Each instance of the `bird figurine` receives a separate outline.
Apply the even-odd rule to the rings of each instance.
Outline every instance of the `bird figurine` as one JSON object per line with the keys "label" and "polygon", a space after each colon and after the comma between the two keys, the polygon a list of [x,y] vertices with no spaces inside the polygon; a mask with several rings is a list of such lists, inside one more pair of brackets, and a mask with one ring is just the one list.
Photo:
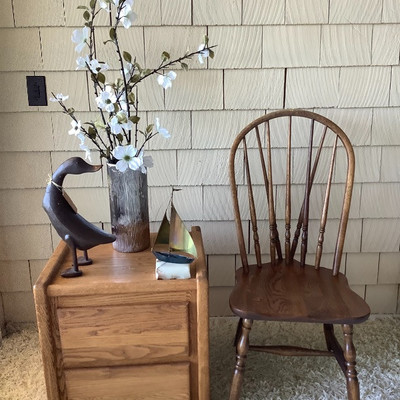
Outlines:
{"label": "bird figurine", "polygon": [[[67,278],[81,276],[83,272],[79,269],[79,265],[87,265],[92,264],[92,260],[88,256],[87,250],[98,245],[113,242],[117,238],[112,234],[107,233],[89,222],[77,213],[76,208],[65,192],[62,185],[65,178],[68,174],[80,174],[99,171],[102,165],[91,165],[85,162],[82,158],[76,157],[71,157],[60,165],[53,175],[46,189],[42,205],[55,229],[59,235],[67,244],[71,250],[73,261],[72,267],[64,271],[61,275]],[[77,249],[84,251],[84,257],[77,257]]]}

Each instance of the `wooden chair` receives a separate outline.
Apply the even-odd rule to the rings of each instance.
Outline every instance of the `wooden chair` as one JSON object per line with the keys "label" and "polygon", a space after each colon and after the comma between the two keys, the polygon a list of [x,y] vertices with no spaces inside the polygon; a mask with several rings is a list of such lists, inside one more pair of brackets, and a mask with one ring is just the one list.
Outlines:
{"label": "wooden chair", "polygon": [[[233,143],[230,155],[230,179],[239,248],[242,266],[236,273],[236,285],[230,296],[230,308],[240,318],[235,340],[236,350],[236,362],[230,395],[231,400],[239,398],[243,379],[246,357],[249,350],[260,351],[289,356],[334,356],[346,377],[348,398],[354,400],[359,399],[359,387],[356,369],[356,354],[353,342],[353,325],[368,320],[370,310],[365,301],[350,289],[346,277],[339,272],[349,214],[355,164],[352,146],[347,136],[336,124],[321,115],[303,110],[283,110],[268,114],[257,119],[242,130]],[[250,345],[249,336],[254,320],[319,323],[323,325],[327,350],[310,349],[294,346],[264,346]],[[320,267],[324,246],[333,254],[331,268]],[[335,337],[333,324],[341,324],[344,336],[344,350]],[[314,238],[313,256],[307,255],[309,242]],[[280,223],[284,228],[282,243],[277,228]],[[333,197],[333,210],[328,219],[328,205]],[[263,254],[270,252],[269,260],[263,260]],[[256,262],[251,266],[249,257]],[[331,231],[325,229],[333,224]],[[300,239],[299,252],[296,245]],[[345,181],[344,185],[335,182]],[[292,224],[296,228],[291,232]]]}

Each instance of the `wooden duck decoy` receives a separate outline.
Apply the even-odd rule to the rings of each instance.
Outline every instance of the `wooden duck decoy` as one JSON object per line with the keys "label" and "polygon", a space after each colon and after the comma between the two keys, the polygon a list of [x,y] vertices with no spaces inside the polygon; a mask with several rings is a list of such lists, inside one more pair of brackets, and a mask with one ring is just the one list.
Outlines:
{"label": "wooden duck decoy", "polygon": [[[73,260],[73,267],[60,274],[64,277],[74,277],[81,276],[82,272],[78,266],[92,264],[92,260],[88,257],[87,250],[98,245],[113,242],[117,238],[113,235],[105,232],[89,222],[76,212],[76,208],[64,193],[62,185],[67,174],[80,174],[98,171],[103,165],[91,165],[87,163],[81,158],[74,157],[67,160],[59,166],[53,175],[51,180],[47,187],[43,200],[43,207],[48,215],[51,222],[59,235],[67,244],[71,249]],[[77,257],[77,249],[84,251],[84,257]]]}

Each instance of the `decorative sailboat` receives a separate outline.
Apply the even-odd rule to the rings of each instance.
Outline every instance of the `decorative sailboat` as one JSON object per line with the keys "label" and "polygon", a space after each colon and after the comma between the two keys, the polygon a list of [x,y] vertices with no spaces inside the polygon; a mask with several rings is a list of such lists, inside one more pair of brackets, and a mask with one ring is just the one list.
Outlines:
{"label": "decorative sailboat", "polygon": [[[182,189],[172,189],[171,198],[166,210],[155,241],[152,251],[153,253],[159,261],[178,264],[190,264],[197,256],[196,247],[190,234],[176,210],[173,203],[173,193]],[[169,205],[170,207],[170,220],[168,220],[167,214]]]}

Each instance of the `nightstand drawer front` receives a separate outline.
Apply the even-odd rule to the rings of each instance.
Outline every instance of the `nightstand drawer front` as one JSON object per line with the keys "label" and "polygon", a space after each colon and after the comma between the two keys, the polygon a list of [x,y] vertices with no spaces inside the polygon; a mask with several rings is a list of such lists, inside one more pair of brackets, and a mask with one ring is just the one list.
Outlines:
{"label": "nightstand drawer front", "polygon": [[179,400],[190,399],[190,388],[189,363],[181,363],[179,364],[170,364],[146,366],[74,369],[65,371],[67,392],[69,400],[99,399],[106,400],[144,399],[153,400]]}
{"label": "nightstand drawer front", "polygon": [[103,307],[83,307],[58,309],[59,330],[65,367],[102,366],[120,365],[136,363],[141,364],[150,361],[181,359],[189,356],[189,332],[188,309],[187,303],[165,303],[159,304],[127,305]]}

